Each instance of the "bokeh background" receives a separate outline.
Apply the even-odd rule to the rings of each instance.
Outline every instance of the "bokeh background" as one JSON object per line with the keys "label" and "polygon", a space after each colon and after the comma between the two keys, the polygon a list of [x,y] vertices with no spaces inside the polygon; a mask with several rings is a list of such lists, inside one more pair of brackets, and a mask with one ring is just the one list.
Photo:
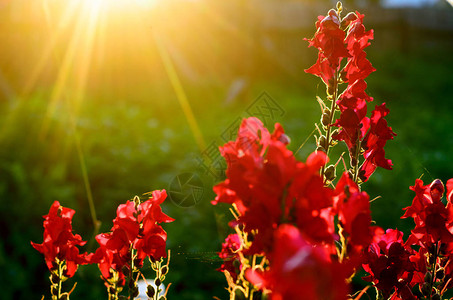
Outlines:
{"label": "bokeh background", "polygon": [[[317,15],[326,13],[335,3],[331,1],[261,0],[0,0],[0,293],[2,299],[40,299],[42,295],[49,296],[48,273],[41,254],[31,248],[30,241],[42,242],[42,218],[54,200],[77,211],[72,226],[88,243],[85,251],[94,251],[95,220],[101,221],[100,232],[109,231],[118,204],[158,188],[176,192],[163,206],[164,211],[177,220],[164,226],[168,233],[168,247],[171,251],[171,268],[166,282],[172,282],[168,299],[227,299],[223,274],[215,270],[221,265],[215,255],[229,231],[227,224],[231,217],[226,206],[212,206],[212,186],[223,178],[218,172],[219,156],[215,149],[231,136],[241,118],[253,115],[263,118],[268,126],[280,121],[293,142],[289,146],[302,161],[315,149],[313,131],[321,113],[315,96],[325,97],[325,91],[321,80],[303,72],[316,61],[316,50],[307,48],[306,38],[313,37]],[[420,175],[426,183],[438,177],[444,181],[453,176],[453,9],[446,1],[357,1],[343,1],[346,12],[358,10],[366,15],[365,25],[375,30],[375,39],[366,52],[377,71],[368,78],[368,93],[376,99],[372,106],[385,102],[390,109],[389,122],[398,136],[386,146],[387,156],[393,160],[394,171],[377,170],[371,180],[362,186],[374,198],[381,196],[372,203],[373,220],[384,228],[397,227],[407,234],[413,224],[408,220],[399,220],[402,208],[410,205],[413,196],[408,189]],[[72,299],[105,299],[107,294],[95,266],[81,267],[71,283],[78,282]],[[196,189],[175,184],[180,178],[195,178],[191,182]],[[90,210],[90,200],[94,202],[94,210]]]}

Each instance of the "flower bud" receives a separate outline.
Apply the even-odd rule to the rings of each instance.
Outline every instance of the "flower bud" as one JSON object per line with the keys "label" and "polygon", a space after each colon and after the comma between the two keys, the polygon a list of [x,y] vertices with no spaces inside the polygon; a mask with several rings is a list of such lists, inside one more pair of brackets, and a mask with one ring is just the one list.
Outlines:
{"label": "flower bud", "polygon": [[162,275],[166,275],[168,272],[168,267],[167,266],[163,266],[161,270]]}
{"label": "flower bud", "polygon": [[328,145],[327,144],[327,139],[323,134],[318,140],[318,146],[320,146],[324,148],[325,149],[326,149]]}
{"label": "flower bud", "polygon": [[132,289],[133,288],[137,286],[137,284],[134,280],[130,279],[132,280],[129,280],[128,285],[128,287]]}
{"label": "flower bud", "polygon": [[344,28],[348,26],[351,22],[357,19],[357,15],[355,13],[351,12],[347,14],[342,20],[342,27]]}
{"label": "flower bud", "polygon": [[342,70],[341,71],[339,76],[339,80],[344,83],[345,82],[347,81],[347,73],[344,69]]}
{"label": "flower bud", "polygon": [[153,298],[156,292],[154,287],[152,285],[148,285],[147,288],[147,289],[146,293],[149,298]]}
{"label": "flower bud", "polygon": [[139,291],[138,287],[134,287],[130,289],[130,295],[134,298],[138,296],[139,295]]}
{"label": "flower bud", "polygon": [[326,91],[328,96],[329,95],[333,95],[335,91],[334,87],[333,86],[333,82],[331,86],[330,82],[329,81],[329,86],[328,84]]}
{"label": "flower bud", "polygon": [[444,192],[444,186],[441,180],[437,179],[430,184],[430,191],[431,197],[434,203],[436,202],[440,202]]}
{"label": "flower bud", "polygon": [[329,165],[326,169],[324,173],[325,176],[328,181],[331,181],[335,179],[336,177],[336,169],[334,165]]}
{"label": "flower bud", "polygon": [[444,279],[445,275],[445,271],[444,268],[440,268],[436,273],[436,278],[440,279],[440,280]]}
{"label": "flower bud", "polygon": [[157,288],[158,287],[161,285],[161,280],[158,278],[156,278],[154,282]]}
{"label": "flower bud", "polygon": [[431,288],[430,283],[424,282],[426,283],[423,283],[420,287],[420,291],[423,295],[427,296],[431,294]]}
{"label": "flower bud", "polygon": [[326,109],[323,113],[321,118],[321,122],[324,127],[327,127],[330,123],[330,110]]}
{"label": "flower bud", "polygon": [[129,274],[129,266],[128,268],[125,264],[122,268],[122,273],[126,276],[130,275]]}
{"label": "flower bud", "polygon": [[234,299],[237,300],[245,300],[247,299],[244,293],[241,289],[237,288],[234,291]]}
{"label": "flower bud", "polygon": [[279,141],[283,143],[284,145],[288,145],[291,141],[291,139],[285,134],[283,134],[279,137]]}
{"label": "flower bud", "polygon": [[137,209],[140,204],[140,200],[139,196],[135,196],[133,200],[136,208]]}
{"label": "flower bud", "polygon": [[431,272],[427,272],[425,275],[424,280],[425,282],[430,283],[432,280],[432,276]]}

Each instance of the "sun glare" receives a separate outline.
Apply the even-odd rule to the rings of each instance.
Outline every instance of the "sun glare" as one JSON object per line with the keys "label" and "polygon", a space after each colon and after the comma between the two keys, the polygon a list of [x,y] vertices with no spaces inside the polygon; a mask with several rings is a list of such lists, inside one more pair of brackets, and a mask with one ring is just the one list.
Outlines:
{"label": "sun glare", "polygon": [[[80,1],[76,0],[64,1],[54,1],[42,0],[42,14],[49,30],[49,40],[43,42],[44,47],[40,57],[31,72],[22,92],[24,96],[34,88],[41,74],[49,63],[57,59],[56,65],[58,69],[50,98],[46,116],[43,120],[42,131],[42,136],[46,135],[53,115],[61,99],[69,99],[71,109],[72,118],[76,119],[79,106],[85,96],[88,82],[93,72],[93,60],[96,60],[96,66],[113,64],[109,59],[115,59],[115,64],[119,64],[118,58],[127,45],[136,44],[138,39],[144,39],[143,29],[147,27],[142,21],[149,17],[149,12],[158,2],[154,0],[92,0]],[[121,32],[126,28],[130,33]],[[151,34],[146,33],[148,40]],[[69,96],[68,91],[72,91]]]}
{"label": "sun glare", "polygon": [[[224,65],[223,60],[217,53],[226,42],[225,33],[247,46],[242,37],[242,31],[230,21],[227,14],[220,14],[214,5],[222,5],[210,1],[180,0],[37,0],[27,5],[28,0],[9,1],[8,9],[15,26],[10,27],[23,36],[34,35],[33,43],[27,40],[19,47],[27,52],[27,68],[18,84],[17,93],[20,99],[27,99],[36,92],[44,91],[47,104],[46,112],[42,119],[41,136],[45,140],[57,115],[64,113],[76,127],[84,105],[93,101],[132,101],[149,102],[156,101],[158,93],[165,88],[172,87],[174,94],[167,93],[166,99],[178,102],[199,147],[203,148],[204,142],[190,105],[193,100],[186,94],[185,79],[195,80],[219,73],[217,68]],[[233,46],[239,50],[242,46],[228,42],[228,47]]]}

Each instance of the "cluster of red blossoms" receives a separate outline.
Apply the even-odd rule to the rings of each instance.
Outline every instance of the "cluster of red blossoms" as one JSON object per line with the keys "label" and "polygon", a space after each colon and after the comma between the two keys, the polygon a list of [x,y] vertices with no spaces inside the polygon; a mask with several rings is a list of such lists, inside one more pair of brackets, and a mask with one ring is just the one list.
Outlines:
{"label": "cluster of red blossoms", "polygon": [[[447,194],[446,205],[441,201],[445,190],[443,183],[439,179],[435,180],[429,185],[423,185],[422,180],[418,179],[411,188],[416,194],[411,206],[404,208],[405,213],[401,218],[413,218],[415,226],[406,242],[403,241],[403,233],[397,230],[390,229],[375,236],[375,240],[366,251],[363,267],[370,275],[364,279],[373,283],[385,298],[396,299],[441,299],[445,292],[453,287],[453,267],[449,264],[453,258],[453,179],[447,180]],[[418,289],[413,288],[418,285]]]}
{"label": "cluster of red blossoms", "polygon": [[[392,139],[396,135],[389,126],[384,118],[389,112],[384,103],[375,107],[371,114],[371,118],[367,117],[367,103],[374,100],[365,91],[367,86],[365,79],[375,70],[367,58],[364,49],[370,45],[369,40],[373,39],[373,30],[366,31],[363,23],[364,15],[357,12],[348,14],[342,19],[340,15],[342,8],[340,3],[336,10],[331,9],[326,16],[319,16],[316,25],[317,30],[313,38],[309,40],[309,45],[318,48],[318,58],[316,63],[305,71],[321,78],[327,87],[327,97],[332,103],[331,108],[325,108],[323,112],[322,126],[327,127],[327,137],[318,145],[326,150],[331,146],[331,139],[345,142],[348,148],[352,167],[362,182],[366,181],[378,166],[387,169],[392,169],[392,162],[385,158],[384,147],[388,139]],[[340,111],[340,117],[334,122],[335,109]],[[360,153],[364,159],[363,163],[359,166],[359,157]],[[343,91],[338,90],[341,84],[347,84]],[[338,127],[336,131],[332,133],[331,127]]]}
{"label": "cluster of red blossoms", "polygon": [[159,260],[166,255],[166,243],[167,235],[164,229],[157,223],[165,223],[175,221],[163,213],[160,206],[166,198],[166,191],[154,191],[150,199],[142,203],[135,201],[128,201],[124,204],[119,205],[117,211],[117,216],[113,221],[113,226],[110,233],[103,233],[96,236],[96,240],[100,245],[92,260],[99,263],[99,267],[103,277],[108,281],[114,276],[114,272],[118,272],[120,285],[124,285],[124,268],[129,271],[135,268],[141,268],[146,257],[151,257],[155,260]]}
{"label": "cluster of red blossoms", "polygon": [[221,202],[231,204],[235,218],[230,224],[237,232],[227,237],[219,255],[225,261],[219,270],[225,272],[231,294],[241,293],[245,296],[258,293],[270,295],[270,299],[299,299],[302,292],[305,299],[347,299],[350,291],[348,281],[361,267],[370,274],[362,279],[373,283],[382,299],[440,299],[447,289],[453,287],[453,267],[450,263],[453,253],[453,178],[447,182],[447,205],[443,204],[444,185],[439,179],[425,186],[419,178],[411,189],[416,193],[412,206],[405,208],[404,218],[413,218],[416,225],[405,243],[402,232],[392,229],[385,230],[371,225],[371,215],[369,197],[351,178],[350,174],[345,172],[333,188],[325,186],[319,170],[327,160],[324,152],[318,151],[311,154],[305,163],[297,161],[292,153],[286,146],[289,140],[280,125],[276,123],[274,132],[270,133],[257,118],[247,118],[240,125],[237,139],[224,145],[220,150],[227,162],[227,179],[214,187],[217,196],[213,204]]}
{"label": "cluster of red blossoms", "polygon": [[150,258],[151,262],[159,261],[166,256],[166,244],[167,234],[159,224],[175,221],[163,213],[160,206],[167,197],[165,190],[152,192],[152,197],[146,201],[141,203],[138,197],[119,206],[117,210],[117,216],[113,221],[111,232],[98,234],[95,240],[100,244],[95,253],[89,253],[79,254],[78,246],[83,246],[86,242],[82,241],[81,236],[72,234],[72,217],[76,211],[63,207],[56,200],[51,207],[48,215],[44,216],[44,244],[36,244],[32,242],[33,247],[45,256],[46,263],[52,274],[51,278],[52,284],[51,292],[54,299],[67,299],[70,294],[62,295],[58,286],[61,282],[73,276],[79,265],[94,263],[98,265],[108,290],[109,299],[117,299],[119,293],[126,282],[125,278],[129,279],[130,294],[134,297],[138,294],[136,278],[145,258]]}
{"label": "cluster of red blossoms", "polygon": [[[273,299],[299,299],[301,286],[311,288],[303,289],[304,293],[310,291],[314,296],[306,299],[344,299],[348,291],[348,286],[345,279],[350,277],[360,264],[360,257],[363,250],[372,240],[375,229],[371,225],[369,198],[345,172],[334,189],[325,186],[319,170],[327,161],[326,153],[319,151],[311,154],[305,163],[296,160],[292,152],[286,146],[289,140],[280,125],[276,123],[274,132],[270,133],[257,118],[249,118],[244,120],[240,126],[237,139],[224,145],[220,150],[227,162],[226,180],[213,188],[217,195],[212,204],[222,202],[231,204],[234,208],[235,219],[229,224],[236,230],[236,234],[228,236],[220,255],[225,261],[221,268],[227,276],[231,293],[239,290],[247,296],[253,293],[271,293]],[[337,249],[336,242],[342,243],[342,249]],[[315,270],[324,276],[314,275]]]}
{"label": "cluster of red blossoms", "polygon": [[[212,204],[225,203],[230,204],[234,219],[229,224],[236,232],[228,236],[219,255],[225,261],[220,269],[227,278],[231,299],[259,299],[260,295],[274,300],[309,299],[351,299],[350,280],[361,268],[369,274],[364,280],[372,283],[377,292],[377,299],[442,299],[446,290],[453,287],[453,264],[449,263],[453,255],[453,178],[447,182],[447,205],[441,201],[445,188],[440,179],[425,187],[420,179],[411,189],[417,193],[411,206],[405,209],[404,218],[413,218],[416,225],[405,243],[402,232],[395,229],[384,230],[372,225],[369,196],[360,189],[360,184],[368,180],[377,167],[392,169],[392,162],[385,158],[384,145],[396,135],[384,120],[389,111],[384,104],[376,106],[367,118],[367,104],[373,100],[365,91],[367,85],[364,79],[375,70],[367,59],[365,50],[373,36],[373,31],[366,31],[363,22],[364,16],[357,12],[341,17],[342,7],[340,3],[335,10],[330,10],[326,16],[320,16],[316,24],[317,32],[308,43],[319,50],[317,62],[306,71],[320,77],[327,87],[326,101],[318,97],[322,110],[321,126],[317,139],[317,150],[308,157],[306,162],[298,162],[287,146],[289,141],[280,124],[276,124],[274,132],[270,133],[257,118],[245,119],[240,126],[237,139],[219,148],[227,163],[226,180],[213,187],[217,195]],[[327,166],[329,150],[342,140],[349,151],[350,163],[339,179],[335,180],[336,165]],[[357,300],[367,292],[368,286],[355,295]],[[341,84],[348,84],[341,92]],[[340,117],[334,117],[338,110]]]}
{"label": "cluster of red blossoms", "polygon": [[72,221],[75,211],[61,206],[59,202],[55,201],[50,208],[48,215],[44,215],[44,240],[42,244],[31,243],[33,247],[44,255],[47,267],[58,276],[70,278],[75,274],[79,265],[87,264],[90,260],[91,256],[86,254],[80,254],[78,246],[82,246],[86,244],[78,234],[74,235],[72,227]]}

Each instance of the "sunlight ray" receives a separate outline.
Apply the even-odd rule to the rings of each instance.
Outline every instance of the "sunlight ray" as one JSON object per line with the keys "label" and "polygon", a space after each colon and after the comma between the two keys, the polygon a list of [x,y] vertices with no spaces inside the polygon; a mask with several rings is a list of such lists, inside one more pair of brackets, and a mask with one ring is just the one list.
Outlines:
{"label": "sunlight ray", "polygon": [[201,132],[187,98],[186,94],[177,74],[171,59],[160,38],[157,33],[154,32],[153,36],[157,46],[160,57],[163,63],[168,77],[172,85],[180,105],[183,111],[196,142],[198,146],[200,151],[204,150],[206,146]]}
{"label": "sunlight ray", "polygon": [[[26,99],[28,99],[29,94],[35,86],[38,79],[46,65],[51,61],[51,56],[56,55],[55,50],[56,45],[58,44],[65,29],[67,29],[73,19],[79,3],[78,1],[71,1],[64,11],[60,20],[53,29],[52,25],[50,13],[48,6],[46,6],[47,2],[43,0],[43,11],[45,15],[46,22],[49,29],[48,33],[49,37],[48,41],[43,43],[46,45],[37,63],[30,70],[28,78],[25,79],[25,84],[17,92],[17,99],[16,104],[19,105]],[[13,109],[9,111],[6,120],[5,118],[3,128],[0,132],[0,141],[6,132],[6,129],[13,125],[15,121],[18,117],[18,113],[22,110],[18,109]]]}
{"label": "sunlight ray", "polygon": [[89,10],[89,15],[88,22],[85,33],[81,44],[79,48],[80,49],[75,72],[76,73],[75,84],[76,82],[75,90],[75,94],[72,105],[74,119],[76,119],[77,113],[81,102],[85,96],[87,80],[88,80],[89,67],[90,67],[94,50],[94,42],[100,14],[101,2],[97,1],[96,5],[90,3],[90,6],[86,6],[85,9]]}
{"label": "sunlight ray", "polygon": [[64,91],[66,84],[71,72],[71,67],[73,64],[75,56],[79,47],[80,41],[83,32],[83,28],[86,20],[82,16],[82,12],[79,12],[77,23],[71,41],[70,41],[60,67],[50,98],[46,113],[44,117],[41,129],[40,137],[43,138],[45,137],[49,128],[50,122],[53,115],[57,107],[58,101],[60,101]]}
{"label": "sunlight ray", "polygon": [[76,1],[70,1],[68,5],[63,13],[61,18],[56,27],[54,29],[52,22],[49,7],[46,5],[48,1],[43,1],[43,10],[45,17],[46,22],[49,29],[48,33],[49,35],[49,41],[44,43],[46,45],[41,56],[35,66],[32,68],[30,73],[21,92],[21,97],[26,97],[34,87],[45,66],[50,60],[51,55],[54,54],[55,48],[57,44],[60,40],[63,33],[73,19],[75,14],[78,10],[77,5],[80,5],[80,2]]}
{"label": "sunlight ray", "polygon": [[76,78],[75,95],[68,107],[70,118],[70,122],[74,136],[75,143],[80,165],[91,217],[92,219],[94,230],[93,237],[97,234],[100,226],[100,222],[97,217],[91,186],[89,178],[84,154],[81,147],[80,138],[77,131],[77,118],[79,107],[85,96],[86,89],[86,85],[88,78],[88,72],[92,57],[94,40],[99,17],[100,6],[101,2],[97,0],[96,5],[85,6],[85,9],[89,9],[89,17],[84,38],[81,44],[80,58],[78,61],[76,73]]}

